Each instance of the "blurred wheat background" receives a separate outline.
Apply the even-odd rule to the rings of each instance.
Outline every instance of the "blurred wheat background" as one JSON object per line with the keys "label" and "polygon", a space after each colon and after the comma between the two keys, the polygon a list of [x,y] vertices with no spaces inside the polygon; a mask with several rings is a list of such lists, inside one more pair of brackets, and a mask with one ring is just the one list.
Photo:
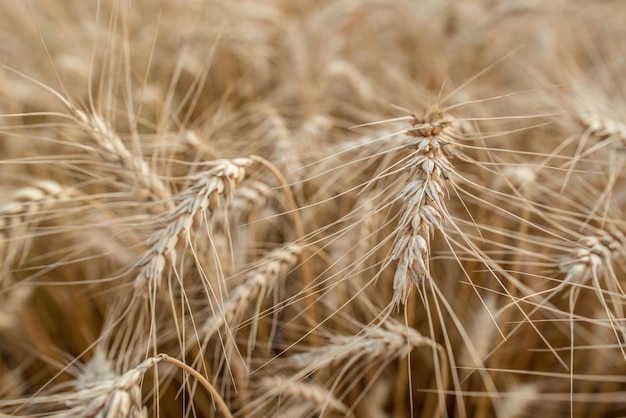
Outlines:
{"label": "blurred wheat background", "polygon": [[387,0],[270,0],[264,1],[134,0],[14,0],[0,7],[0,417],[87,417],[609,417],[626,416],[626,180],[623,167],[626,156],[626,5],[621,1]]}

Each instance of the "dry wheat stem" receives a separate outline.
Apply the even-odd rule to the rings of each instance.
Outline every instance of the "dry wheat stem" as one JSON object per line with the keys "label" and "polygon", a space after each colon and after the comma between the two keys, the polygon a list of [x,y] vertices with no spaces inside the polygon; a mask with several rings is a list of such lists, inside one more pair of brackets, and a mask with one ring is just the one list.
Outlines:
{"label": "dry wheat stem", "polygon": [[185,371],[189,373],[199,381],[200,383],[209,393],[219,409],[226,418],[233,418],[229,409],[217,390],[202,375],[185,363],[177,359],[164,354],[158,354],[157,359],[173,364]]}

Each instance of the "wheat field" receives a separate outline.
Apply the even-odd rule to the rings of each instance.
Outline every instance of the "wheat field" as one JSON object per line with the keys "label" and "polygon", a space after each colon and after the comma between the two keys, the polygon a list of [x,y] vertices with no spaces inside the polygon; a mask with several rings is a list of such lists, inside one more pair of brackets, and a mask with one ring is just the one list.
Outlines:
{"label": "wheat field", "polygon": [[14,0],[0,5],[0,330],[0,417],[499,417],[626,417],[626,146],[626,7],[621,1],[389,0],[134,0]]}

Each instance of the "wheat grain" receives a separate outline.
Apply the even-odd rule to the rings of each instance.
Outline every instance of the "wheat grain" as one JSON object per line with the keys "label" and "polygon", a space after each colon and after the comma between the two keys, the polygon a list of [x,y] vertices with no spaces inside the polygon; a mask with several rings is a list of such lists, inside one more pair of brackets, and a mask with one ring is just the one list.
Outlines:
{"label": "wheat grain", "polygon": [[239,186],[234,193],[228,207],[231,214],[238,219],[246,219],[252,214],[261,211],[266,205],[268,200],[271,195],[271,188],[264,182],[253,180],[248,180]]}
{"label": "wheat grain", "polygon": [[[572,254],[561,259],[560,268],[566,275],[562,282],[557,286],[554,292],[570,285],[570,310],[574,309],[573,305],[580,289],[589,283],[602,307],[604,308],[610,324],[616,332],[619,345],[626,359],[622,341],[626,336],[626,324],[624,320],[624,303],[626,299],[620,278],[616,274],[614,266],[619,264],[623,266],[626,259],[626,235],[622,229],[613,225],[609,225],[602,229],[595,230],[595,234],[584,237],[578,242],[579,248],[572,250]],[[610,306],[606,299],[611,301]]]}

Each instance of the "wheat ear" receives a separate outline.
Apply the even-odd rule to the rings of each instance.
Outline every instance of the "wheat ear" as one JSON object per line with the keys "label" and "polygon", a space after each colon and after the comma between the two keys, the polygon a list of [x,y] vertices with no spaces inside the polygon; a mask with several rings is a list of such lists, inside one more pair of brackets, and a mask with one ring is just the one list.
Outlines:
{"label": "wheat ear", "polygon": [[167,264],[174,266],[176,262],[176,247],[186,242],[196,220],[197,214],[204,214],[206,219],[210,219],[212,215],[220,207],[220,199],[229,199],[234,189],[245,177],[245,168],[251,164],[252,160],[244,158],[229,160],[219,160],[212,162],[212,168],[196,176],[193,185],[175,198],[176,206],[165,214],[164,219],[166,223],[165,227],[156,231],[147,242],[149,248],[134,265],[141,270],[135,280],[135,288],[137,292],[142,292],[147,287],[151,289],[157,289],[160,284],[162,274]]}
{"label": "wheat ear", "polygon": [[[7,246],[7,242],[13,238],[24,234],[23,227],[27,223],[28,218],[57,203],[68,199],[76,194],[76,190],[64,186],[51,180],[37,180],[29,186],[21,188],[12,193],[4,202],[0,203],[0,253],[3,265],[9,264],[7,257],[10,259],[18,252],[24,251],[15,247],[11,252],[13,254],[6,254]],[[27,247],[26,243],[23,247]]]}
{"label": "wheat ear", "polygon": [[393,308],[401,303],[406,304],[413,286],[417,286],[426,278],[430,278],[429,259],[431,253],[430,244],[436,229],[441,230],[444,222],[451,218],[444,203],[445,193],[445,182],[450,176],[454,169],[448,158],[454,155],[455,136],[450,121],[444,119],[439,111],[428,113],[422,120],[416,118],[412,128],[407,131],[407,135],[413,138],[406,147],[414,150],[403,168],[408,171],[411,177],[397,199],[404,201],[404,210],[397,228],[398,232],[393,248],[390,259],[399,260],[393,283],[394,292],[392,300]]}
{"label": "wheat ear", "polygon": [[83,368],[84,374],[73,381],[74,390],[51,395],[38,395],[28,402],[41,408],[45,404],[62,405],[63,410],[59,410],[48,413],[44,416],[59,418],[111,418],[115,417],[134,418],[148,418],[147,408],[143,406],[142,399],[141,385],[146,372],[161,362],[171,363],[196,378],[205,389],[209,392],[219,409],[225,417],[232,418],[232,414],[219,394],[215,389],[203,376],[186,364],[177,359],[164,354],[159,354],[145,360],[135,367],[121,374],[114,373],[112,362],[107,360],[101,353],[96,355]]}
{"label": "wheat ear", "polygon": [[4,202],[0,203],[0,273],[0,329],[6,329],[15,325],[15,314],[29,297],[32,289],[20,284],[16,284],[10,271],[12,265],[20,253],[25,256],[28,252],[32,235],[28,233],[26,229],[29,219],[59,202],[64,201],[75,195],[76,191],[51,180],[37,180],[29,186],[21,188],[13,192]]}
{"label": "wheat ear", "polygon": [[239,321],[244,309],[251,305],[255,299],[259,299],[270,290],[274,288],[277,282],[285,278],[289,272],[298,262],[302,249],[298,244],[289,244],[268,253],[252,270],[247,272],[245,280],[231,291],[228,298],[219,309],[204,325],[205,338],[209,338],[221,327],[225,325],[233,326]]}
{"label": "wheat ear", "polygon": [[[144,361],[134,368],[120,375],[88,382],[81,380],[77,381],[79,387],[74,399],[65,403],[70,409],[57,416],[94,417],[123,417],[136,418],[148,416],[146,408],[142,406],[141,382],[146,371],[162,360],[157,356]],[[96,356],[93,360],[100,361],[100,357]]]}
{"label": "wheat ear", "polygon": [[161,203],[169,208],[171,204],[171,194],[169,189],[154,171],[148,165],[144,159],[131,153],[125,146],[120,137],[102,117],[94,113],[90,114],[82,111],[72,106],[68,106],[70,111],[79,125],[89,133],[91,139],[98,147],[98,154],[103,161],[119,165],[125,169],[124,173],[128,181],[140,189],[135,191],[140,195],[138,197],[143,200],[150,200]]}
{"label": "wheat ear", "polygon": [[387,360],[407,356],[414,348],[427,346],[439,351],[441,347],[434,341],[415,330],[389,318],[380,326],[374,326],[368,327],[361,333],[355,336],[330,336],[329,344],[315,348],[308,352],[294,355],[291,359],[295,365],[302,367],[307,374],[312,370],[316,370],[349,358],[351,364],[359,359],[372,360],[379,358]]}
{"label": "wheat ear", "polygon": [[603,230],[597,230],[595,235],[590,235],[582,238],[578,243],[578,247],[560,261],[560,268],[566,275],[563,283],[574,283],[585,284],[593,275],[599,276],[606,268],[611,266],[613,261],[622,261],[626,260],[626,237],[623,231],[613,225]]}
{"label": "wheat ear", "polygon": [[324,412],[330,409],[341,413],[348,418],[355,415],[338,399],[327,389],[317,384],[310,382],[303,382],[288,378],[282,377],[264,377],[258,382],[257,386],[263,394],[262,397],[274,397],[282,399],[285,397],[299,404],[305,403],[309,408],[309,415],[319,414],[320,416],[324,416]]}
{"label": "wheat ear", "polygon": [[[598,229],[595,234],[582,238],[579,242],[579,247],[569,255],[563,258],[560,264],[561,270],[567,275],[553,293],[567,285],[580,286],[590,282],[611,323],[621,335],[618,339],[622,341],[626,334],[626,324],[624,320],[623,304],[626,297],[613,267],[614,263],[624,264],[626,260],[626,235],[622,229],[614,225],[610,225],[603,229]],[[575,292],[579,289],[575,287],[571,296],[571,304],[576,297]],[[613,309],[610,308],[605,299],[607,295],[611,300]],[[619,344],[626,359],[626,352],[621,342]],[[602,277],[604,283],[599,282]]]}

